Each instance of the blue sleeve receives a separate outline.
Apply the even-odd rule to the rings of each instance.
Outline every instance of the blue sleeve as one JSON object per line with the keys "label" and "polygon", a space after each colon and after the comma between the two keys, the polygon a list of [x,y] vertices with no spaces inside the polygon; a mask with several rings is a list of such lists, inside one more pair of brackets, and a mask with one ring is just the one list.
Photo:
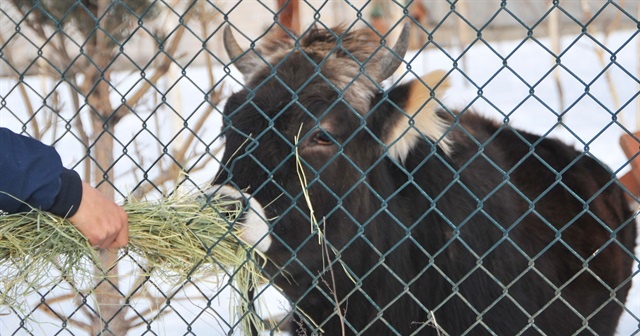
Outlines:
{"label": "blue sleeve", "polygon": [[16,134],[5,128],[0,128],[0,210],[10,213],[24,212],[29,211],[32,207],[51,212],[60,216],[71,216],[77,211],[82,195],[82,183],[78,173],[63,167],[60,157],[55,149],[29,137]]}

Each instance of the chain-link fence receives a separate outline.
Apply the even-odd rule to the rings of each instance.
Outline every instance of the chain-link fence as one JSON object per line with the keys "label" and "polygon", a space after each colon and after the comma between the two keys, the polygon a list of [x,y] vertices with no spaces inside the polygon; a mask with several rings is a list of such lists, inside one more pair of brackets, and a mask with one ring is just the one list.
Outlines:
{"label": "chain-link fence", "polygon": [[0,308],[0,335],[199,335],[267,333],[271,334],[462,335],[634,335],[640,333],[640,291],[635,212],[640,194],[640,168],[637,164],[640,122],[639,6],[635,1],[299,1],[9,0],[0,2],[0,125],[56,146],[66,164],[110,198],[157,198],[169,195],[178,187],[203,189],[214,183],[209,192],[245,201],[244,239],[253,244],[266,281],[240,300],[251,301],[260,319],[249,331],[241,328],[245,316],[229,309],[238,291],[231,282],[236,273],[193,275],[177,286],[144,271],[144,260],[123,251],[103,253],[104,263],[118,262],[107,277],[87,285],[52,273],[52,286],[28,295],[21,306]]}

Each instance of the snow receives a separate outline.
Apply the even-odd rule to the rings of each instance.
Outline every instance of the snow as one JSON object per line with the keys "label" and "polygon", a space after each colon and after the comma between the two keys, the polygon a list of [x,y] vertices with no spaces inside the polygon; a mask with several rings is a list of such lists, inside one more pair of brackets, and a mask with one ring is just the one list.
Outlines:
{"label": "snow", "polygon": [[[628,170],[627,160],[618,145],[618,137],[625,132],[637,130],[638,52],[635,48],[638,38],[635,31],[620,31],[611,35],[605,44],[615,55],[605,53],[605,66],[601,65],[594,51],[596,44],[589,36],[563,38],[561,45],[568,48],[562,53],[560,65],[555,65],[555,60],[548,52],[548,40],[493,43],[489,46],[479,43],[464,52],[452,47],[446,51],[430,49],[419,54],[409,53],[411,69],[418,75],[436,69],[450,70],[452,85],[444,100],[448,108],[457,109],[471,108],[498,120],[507,120],[514,127],[560,139],[592,154],[606,164],[620,176]],[[178,314],[169,314],[153,322],[152,330],[160,336],[187,333],[187,324],[195,335],[225,334],[229,327],[224,324],[231,318],[228,310],[229,290],[216,294],[216,287],[204,281],[179,291],[170,308]],[[176,146],[179,141],[173,139],[176,132],[184,132],[171,113],[158,114],[157,120],[147,111],[139,111],[139,117],[131,115],[122,120],[115,134],[126,145],[136,135],[148,163],[159,153],[156,136],[164,147]],[[209,86],[203,68],[192,66],[186,69],[186,77],[178,76],[178,88],[168,89],[163,111],[171,111],[166,107],[181,101],[182,110],[197,116],[207,108],[203,98]],[[632,288],[616,335],[622,336],[640,333],[640,271],[636,256]],[[0,80],[0,95],[17,117],[2,110],[0,125],[19,131],[26,117],[19,107],[24,103],[14,89],[15,81],[6,78]],[[75,163],[84,152],[72,136],[64,136],[58,142],[57,146],[67,164]],[[121,190],[131,190],[137,181],[126,173],[134,160],[126,156],[116,165],[117,187]],[[117,102],[138,84],[135,76],[115,75],[118,92],[112,99]],[[278,314],[288,310],[288,303],[272,289],[265,294],[270,313]],[[20,323],[19,316],[9,314],[0,318],[0,335],[12,334]],[[213,121],[199,134],[203,139],[201,146],[218,142],[217,133],[220,126],[219,121]],[[214,161],[210,167],[190,177],[196,185],[204,185],[210,181],[217,169]],[[25,80],[31,85],[30,99],[36,106],[43,103],[43,98],[35,94],[42,85],[38,78],[30,77]],[[562,116],[563,126],[558,126],[560,98],[554,77],[557,73],[560,79],[565,110]],[[52,326],[32,323],[34,334],[44,334]],[[616,93],[609,88],[606,76],[610,76]],[[132,331],[132,335],[144,332],[145,326]],[[154,164],[144,166],[153,175]],[[69,102],[69,96],[63,94],[60,100]],[[238,84],[231,83],[228,89],[238,88]],[[35,320],[43,319],[42,314],[33,316]],[[159,87],[170,88],[166,82]],[[45,136],[45,142],[55,140]],[[150,303],[138,302],[142,307]],[[234,77],[240,78],[234,69]],[[206,301],[215,296],[210,304]],[[610,64],[613,55],[616,61]],[[162,132],[155,132],[157,126]]]}

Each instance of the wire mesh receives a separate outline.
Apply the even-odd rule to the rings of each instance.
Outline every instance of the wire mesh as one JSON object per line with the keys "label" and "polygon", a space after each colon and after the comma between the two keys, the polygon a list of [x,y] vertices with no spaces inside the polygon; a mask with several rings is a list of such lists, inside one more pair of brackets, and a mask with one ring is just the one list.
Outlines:
{"label": "wire mesh", "polygon": [[[639,189],[635,180],[639,121],[638,3],[621,1],[318,1],[13,0],[0,2],[0,125],[57,147],[65,163],[110,198],[169,196],[178,186],[204,190],[212,181],[234,187],[262,204],[271,244],[256,261],[267,278],[247,299],[260,317],[253,330],[243,330],[242,321],[250,316],[233,313],[236,269],[223,274],[195,275],[177,286],[143,272],[146,261],[123,250],[108,257],[118,261],[110,276],[88,286],[55,274],[51,287],[28,296],[24,307],[0,308],[0,333],[12,335],[87,334],[119,335],[314,334],[475,335],[479,334],[626,335],[640,334],[640,301],[635,214],[621,204],[637,209]],[[398,71],[381,76],[381,54],[398,63]],[[227,26],[241,48],[236,55],[223,40]],[[408,22],[407,53],[393,47]],[[631,139],[633,152],[623,153],[617,144],[621,136]],[[424,126],[423,116],[431,111],[434,126]],[[558,144],[562,141],[577,149],[575,153]],[[436,81],[428,75],[443,69]],[[412,96],[419,86],[426,94]],[[349,36],[359,28],[366,34]]]}

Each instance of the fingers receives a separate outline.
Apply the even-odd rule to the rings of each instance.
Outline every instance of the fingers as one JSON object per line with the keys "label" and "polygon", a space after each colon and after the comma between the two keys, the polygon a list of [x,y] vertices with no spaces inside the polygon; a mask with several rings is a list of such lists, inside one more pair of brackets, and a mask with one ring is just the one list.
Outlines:
{"label": "fingers", "polygon": [[116,212],[114,217],[110,219],[108,223],[104,223],[104,226],[109,229],[109,233],[105,238],[96,243],[99,248],[120,248],[125,247],[128,243],[129,239],[128,224],[128,217],[126,213],[122,208],[118,207],[118,208],[113,210]]}
{"label": "fingers", "polygon": [[95,189],[83,182],[83,194],[81,202],[77,212],[69,219],[76,227],[88,240],[91,245],[98,248],[117,248],[126,246],[128,242],[128,218],[126,212],[119,206],[112,201],[108,199]]}
{"label": "fingers", "polygon": [[108,247],[109,248],[116,248],[125,247],[128,243],[129,239],[128,222],[128,217],[125,211],[120,208],[119,221],[120,219],[121,227],[117,232],[114,239]]}

